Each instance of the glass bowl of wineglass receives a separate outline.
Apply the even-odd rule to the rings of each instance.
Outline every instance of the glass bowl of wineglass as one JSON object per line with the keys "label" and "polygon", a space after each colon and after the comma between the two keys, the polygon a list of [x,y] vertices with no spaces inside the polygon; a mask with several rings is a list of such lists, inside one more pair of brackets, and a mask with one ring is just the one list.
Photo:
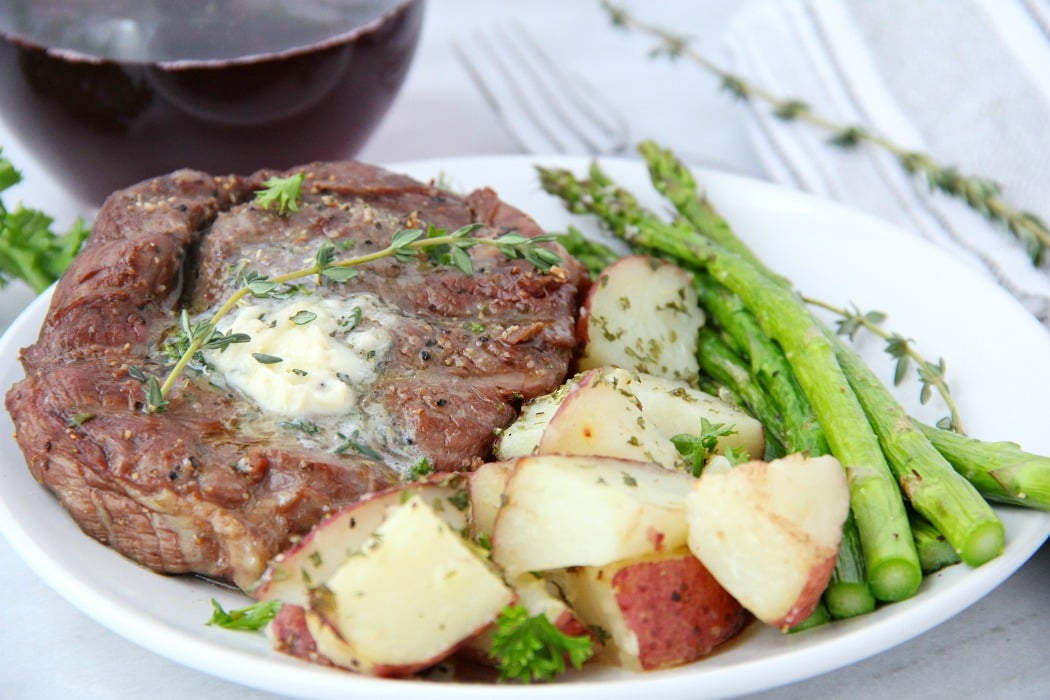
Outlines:
{"label": "glass bowl of wineglass", "polygon": [[83,0],[0,0],[0,114],[12,134],[72,193],[90,204],[99,204],[108,193],[147,178],[186,166],[218,174],[250,172],[260,168],[283,168],[311,161],[353,157],[377,127],[400,89],[418,44],[425,11],[422,0]]}

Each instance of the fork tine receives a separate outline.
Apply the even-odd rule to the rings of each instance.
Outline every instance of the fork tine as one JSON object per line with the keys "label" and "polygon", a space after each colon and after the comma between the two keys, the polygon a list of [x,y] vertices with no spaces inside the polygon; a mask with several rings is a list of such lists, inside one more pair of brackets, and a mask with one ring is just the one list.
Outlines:
{"label": "fork tine", "polygon": [[[528,118],[528,124],[553,146],[555,151],[564,152],[571,150],[569,145],[547,126],[547,122],[537,110],[535,101],[529,98],[515,75],[486,38],[479,36],[473,43],[484,52],[494,72],[498,74],[496,85],[503,85],[510,93],[512,105]],[[470,55],[458,44],[454,44],[458,57],[485,98],[507,128],[510,135],[520,149],[527,152],[538,150],[535,146],[535,135],[530,137],[528,129],[522,126],[522,121],[508,108],[488,74],[483,74],[476,63],[470,59]]]}
{"label": "fork tine", "polygon": [[551,151],[562,152],[612,153],[624,150],[628,142],[626,123],[614,110],[604,103],[594,90],[575,75],[571,75],[549,58],[535,40],[520,25],[514,24],[514,32],[500,31],[496,41],[477,35],[467,48],[458,42],[452,43],[456,56],[484,97],[500,118],[518,147],[527,152]]}
{"label": "fork tine", "polygon": [[[622,115],[605,101],[590,84],[581,78],[569,75],[561,66],[557,65],[535,39],[520,23],[514,22],[514,26],[521,41],[530,50],[533,60],[546,67],[548,75],[556,77],[562,95],[581,113],[588,117],[591,125],[597,127],[612,144],[604,148],[616,152],[624,150],[628,147],[628,125]],[[551,96],[552,103],[558,103],[558,97],[551,92],[551,83],[545,82],[541,76],[536,76],[538,84],[545,88]],[[568,122],[572,120],[567,115],[559,110],[563,119]],[[530,71],[534,70],[532,62],[524,61]],[[595,143],[595,152],[604,150]],[[512,50],[519,52],[518,46],[512,46]]]}
{"label": "fork tine", "polygon": [[[582,104],[587,105],[579,97],[573,87],[574,83],[540,51],[531,51],[533,45],[524,49],[505,33],[502,45],[514,58],[517,64],[527,75],[538,92],[542,93],[545,108],[550,120],[557,122],[562,128],[584,144],[587,150],[594,153],[604,151],[603,147],[590,137],[585,129],[579,127],[573,117],[573,112],[567,111],[566,102],[577,107]],[[604,131],[606,126],[598,121],[594,123]],[[544,61],[542,69],[537,62],[541,59]],[[512,84],[520,84],[518,80],[512,79]],[[571,147],[565,147],[563,151],[571,150]]]}

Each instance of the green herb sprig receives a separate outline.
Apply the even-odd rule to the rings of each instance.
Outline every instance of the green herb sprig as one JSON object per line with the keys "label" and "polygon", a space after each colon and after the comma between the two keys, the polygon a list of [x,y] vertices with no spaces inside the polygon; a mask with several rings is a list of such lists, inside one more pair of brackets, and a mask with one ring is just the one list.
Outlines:
{"label": "green herb sprig", "polygon": [[301,172],[284,178],[273,176],[264,182],[264,188],[255,192],[255,202],[263,209],[269,209],[271,205],[276,207],[279,217],[299,210],[299,202],[301,195],[301,189],[305,174]]}
{"label": "green herb sprig", "polygon": [[881,325],[887,316],[881,311],[863,312],[855,306],[851,309],[842,308],[818,299],[803,296],[804,301],[809,305],[824,309],[838,316],[835,332],[853,341],[861,329],[865,329],[886,341],[885,352],[896,360],[893,379],[894,386],[899,386],[907,376],[914,361],[920,384],[920,404],[926,405],[935,391],[940,395],[950,414],[937,422],[937,427],[963,433],[962,420],[947,383],[945,360],[939,357],[935,363],[928,360],[916,350],[913,341],[897,333],[884,329]]}
{"label": "green herb sprig", "polygon": [[[184,311],[180,318],[181,333],[166,346],[175,363],[162,384],[152,376],[147,383],[147,412],[154,413],[166,411],[168,406],[166,397],[180,374],[193,359],[203,360],[199,354],[202,349],[222,349],[232,343],[251,340],[246,334],[222,334],[217,331],[217,325],[244,297],[269,298],[278,297],[289,283],[312,276],[334,283],[343,283],[355,278],[359,266],[386,258],[392,258],[402,264],[423,259],[442,265],[451,266],[466,274],[473,274],[473,263],[467,251],[476,246],[493,246],[509,259],[523,259],[545,274],[562,262],[560,254],[539,244],[555,239],[552,235],[527,237],[512,231],[492,240],[471,235],[483,225],[474,222],[451,232],[436,227],[403,229],[395,233],[387,247],[372,253],[336,260],[334,244],[326,242],[318,250],[313,264],[305,268],[272,277],[252,272],[243,272],[238,276],[241,286],[229,296],[208,320],[190,323]],[[265,362],[271,358],[265,357],[258,361]]]}
{"label": "green herb sprig", "polygon": [[[24,207],[20,204],[10,211],[0,199],[0,289],[15,279],[22,279],[38,294],[44,291],[64,272],[90,233],[90,228],[78,217],[65,234],[57,234],[52,229],[53,219],[39,210]],[[0,147],[0,194],[22,181],[22,175],[3,154]]]}
{"label": "green herb sprig", "polygon": [[650,52],[652,56],[662,56],[674,60],[685,57],[720,79],[722,89],[739,99],[765,103],[777,118],[803,122],[827,132],[830,144],[846,149],[856,148],[862,145],[874,146],[892,154],[906,172],[923,180],[931,192],[938,192],[961,200],[988,220],[1004,228],[1022,243],[1033,265],[1040,265],[1050,247],[1050,228],[1037,214],[1015,208],[1003,198],[1001,185],[989,179],[963,173],[954,166],[940,164],[930,155],[905,148],[859,125],[843,124],[815,113],[805,101],[779,97],[772,92],[728,71],[692,47],[689,38],[635,18],[627,9],[608,0],[602,0],[602,7],[607,11],[614,26],[638,31],[658,39],[660,44]]}
{"label": "green herb sprig", "polygon": [[513,605],[504,609],[498,619],[492,643],[492,655],[498,659],[501,680],[516,680],[526,683],[534,681],[548,681],[566,670],[566,656],[573,667],[579,669],[593,654],[593,645],[590,636],[569,636],[554,626],[544,614],[530,616],[526,608],[520,605]]}
{"label": "green herb sprig", "polygon": [[257,631],[263,628],[275,617],[281,606],[281,601],[267,601],[255,603],[243,608],[226,611],[214,597],[211,601],[213,608],[213,614],[207,625],[212,625],[231,630],[244,631]]}
{"label": "green herb sprig", "polygon": [[[699,477],[709,457],[714,454],[717,447],[719,438],[729,436],[737,433],[733,426],[720,423],[713,423],[705,418],[701,418],[701,428],[699,436],[686,433],[676,435],[671,438],[673,444],[678,451],[688,462],[692,475]],[[734,463],[739,460],[739,455],[733,455]]]}

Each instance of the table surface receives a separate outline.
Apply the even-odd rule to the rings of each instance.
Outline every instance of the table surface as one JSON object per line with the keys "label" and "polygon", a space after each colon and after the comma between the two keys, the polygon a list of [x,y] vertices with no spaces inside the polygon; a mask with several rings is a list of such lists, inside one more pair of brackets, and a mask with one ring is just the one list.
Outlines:
{"label": "table surface", "polygon": [[[457,156],[516,152],[515,145],[454,58],[450,44],[512,18],[535,31],[552,55],[586,77],[630,119],[632,140],[654,137],[693,161],[761,178],[765,176],[749,145],[740,105],[719,92],[712,78],[683,66],[645,61],[649,42],[611,29],[594,2],[541,0],[525,3],[494,3],[481,0],[430,0],[422,43],[404,89],[383,125],[358,157],[378,163]],[[1050,545],[1045,545],[1015,575],[975,605],[941,625],[900,646],[843,669],[754,697],[891,698],[1044,698],[1050,675],[1043,648],[1050,612],[1046,582],[1050,580]],[[0,698],[183,698],[274,698],[186,668],[137,647],[98,624],[66,602],[21,561],[6,541],[0,538],[0,568],[4,573],[2,608],[6,623],[0,629]],[[732,16],[746,3],[727,0],[650,4],[649,15],[665,25],[687,29],[706,50],[718,54],[721,36]],[[10,198],[53,212],[60,227],[85,210],[85,205],[68,197],[14,140],[0,122],[0,146],[26,174],[26,182],[9,192]],[[5,328],[33,297],[26,287],[14,284],[0,292],[0,329]]]}

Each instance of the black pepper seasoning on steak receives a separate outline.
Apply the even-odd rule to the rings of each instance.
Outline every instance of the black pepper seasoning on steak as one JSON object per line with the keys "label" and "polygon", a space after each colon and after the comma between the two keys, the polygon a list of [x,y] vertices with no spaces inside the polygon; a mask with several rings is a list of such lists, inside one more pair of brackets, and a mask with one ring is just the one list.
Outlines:
{"label": "black pepper seasoning on steak", "polygon": [[[253,194],[273,172],[241,177],[218,177],[184,170],[114,193],[102,207],[90,240],[56,288],[39,340],[21,353],[27,378],[12,387],[5,400],[17,430],[17,439],[35,478],[52,490],[86,533],[160,573],[200,573],[247,587],[254,583],[270,558],[329,512],[402,479],[403,469],[380,440],[364,451],[333,451],[292,431],[271,428],[296,416],[271,416],[216,377],[185,371],[169,395],[169,411],[155,415],[144,412],[144,386],[129,373],[134,367],[163,378],[166,368],[157,343],[176,325],[180,309],[203,315],[236,289],[235,271],[247,267],[269,275],[305,268],[324,240],[348,256],[384,248],[398,229],[430,225],[451,230],[476,221],[485,225],[475,235],[494,237],[512,229],[529,236],[541,233],[535,223],[485,189],[461,198],[396,174],[358,162],[308,165],[299,211],[283,217],[254,205]],[[496,430],[512,421],[520,401],[550,390],[565,378],[574,345],[573,328],[582,269],[573,259],[547,275],[484,245],[471,249],[475,275],[425,263],[400,264],[388,259],[365,266],[347,283],[324,282],[310,294],[338,299],[368,292],[396,311],[390,349],[382,356],[375,380],[358,400],[390,417],[400,452],[424,454],[438,470],[470,470],[488,455]]]}

